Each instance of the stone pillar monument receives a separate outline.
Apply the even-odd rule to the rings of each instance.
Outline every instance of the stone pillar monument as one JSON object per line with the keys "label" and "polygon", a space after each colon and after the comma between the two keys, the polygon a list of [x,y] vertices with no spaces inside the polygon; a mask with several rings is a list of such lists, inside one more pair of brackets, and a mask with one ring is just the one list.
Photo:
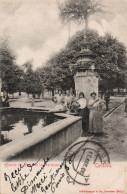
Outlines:
{"label": "stone pillar monument", "polygon": [[70,67],[71,71],[75,72],[74,73],[75,88],[76,92],[76,96],[78,97],[79,93],[81,92],[85,93],[84,94],[88,101],[89,100],[91,96],[89,95],[93,92],[95,92],[97,95],[98,97],[98,88],[99,76],[96,71],[96,69],[94,63],[94,54],[90,51],[88,47],[88,43],[85,38],[85,41],[83,42],[81,51],[77,57],[78,59],[76,64],[71,64]]}
{"label": "stone pillar monument", "polygon": [[74,75],[75,87],[76,92],[76,96],[78,96],[80,92],[83,92],[84,93],[86,98],[89,100],[90,99],[90,95],[93,91],[94,92],[97,94],[98,97],[98,82],[99,78],[97,74],[95,72],[91,72],[87,70],[84,72],[78,72]]}

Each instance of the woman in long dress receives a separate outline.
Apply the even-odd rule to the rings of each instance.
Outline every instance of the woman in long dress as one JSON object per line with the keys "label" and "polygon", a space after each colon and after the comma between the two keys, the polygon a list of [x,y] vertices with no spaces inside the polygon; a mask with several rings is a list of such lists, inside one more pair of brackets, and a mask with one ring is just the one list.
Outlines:
{"label": "woman in long dress", "polygon": [[90,111],[89,118],[89,132],[94,133],[102,133],[103,131],[103,122],[102,113],[102,109],[104,102],[103,100],[100,100],[96,98],[96,93],[92,92],[94,93],[91,93],[91,99],[89,101],[88,106]]}
{"label": "woman in long dress", "polygon": [[76,108],[79,114],[82,118],[82,126],[83,132],[84,132],[88,131],[89,125],[89,109],[87,107],[87,101],[85,97],[84,93],[81,92],[79,95],[79,96],[78,100],[75,101],[73,105],[75,110]]}

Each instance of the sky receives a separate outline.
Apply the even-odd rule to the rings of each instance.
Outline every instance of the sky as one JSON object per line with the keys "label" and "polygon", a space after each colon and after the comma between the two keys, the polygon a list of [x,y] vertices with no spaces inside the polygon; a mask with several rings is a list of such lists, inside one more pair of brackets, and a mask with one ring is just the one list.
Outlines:
{"label": "sky", "polygon": [[[62,24],[59,18],[58,11],[58,3],[65,0],[0,0],[0,39],[7,38],[11,47],[14,51],[16,55],[16,64],[21,65],[30,60],[32,60],[34,69],[43,66],[46,62],[52,55],[56,53],[66,45],[69,37],[68,25]],[[105,9],[107,13],[100,17],[91,17],[89,23],[89,28],[94,29],[98,31],[100,35],[104,35],[107,32],[109,32],[116,37],[122,42],[127,46],[127,0],[100,0]],[[70,27],[71,31],[71,36],[75,34],[78,31],[83,29],[85,25],[81,24],[79,25],[72,22]]]}

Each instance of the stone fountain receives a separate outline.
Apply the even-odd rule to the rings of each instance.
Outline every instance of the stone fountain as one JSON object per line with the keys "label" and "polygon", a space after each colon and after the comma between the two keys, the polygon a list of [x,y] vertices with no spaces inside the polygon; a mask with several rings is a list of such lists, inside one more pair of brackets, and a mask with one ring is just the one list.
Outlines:
{"label": "stone fountain", "polygon": [[74,73],[74,77],[75,87],[76,95],[78,98],[79,93],[82,92],[86,95],[85,96],[87,99],[88,100],[90,99],[90,95],[93,91],[94,92],[97,94],[98,97],[98,88],[99,76],[96,71],[94,61],[95,55],[90,51],[88,42],[87,41],[85,37],[84,40],[84,41],[81,46],[81,50],[77,58],[78,59],[76,64],[71,64],[70,67],[71,71],[75,72]]}

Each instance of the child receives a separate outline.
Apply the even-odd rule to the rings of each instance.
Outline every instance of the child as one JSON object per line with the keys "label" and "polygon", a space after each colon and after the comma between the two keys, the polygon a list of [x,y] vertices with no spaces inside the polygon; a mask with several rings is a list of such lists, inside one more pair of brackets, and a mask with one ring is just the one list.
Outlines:
{"label": "child", "polygon": [[126,113],[125,117],[127,117],[127,99],[126,97],[124,103],[125,101],[125,113]]}

